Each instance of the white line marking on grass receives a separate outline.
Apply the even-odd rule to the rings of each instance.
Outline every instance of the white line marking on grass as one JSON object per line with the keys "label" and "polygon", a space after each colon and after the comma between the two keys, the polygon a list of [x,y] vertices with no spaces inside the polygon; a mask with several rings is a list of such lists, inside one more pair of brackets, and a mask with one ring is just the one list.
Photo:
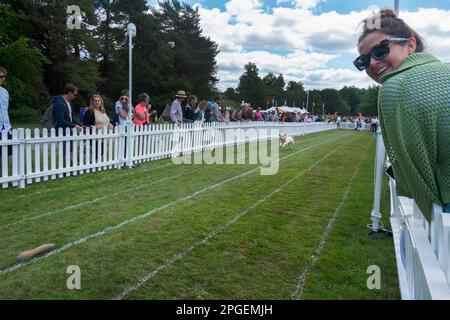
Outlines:
{"label": "white line marking on grass", "polygon": [[[167,164],[158,166],[154,168],[150,168],[142,170],[143,171],[138,171],[139,169],[130,170],[130,172],[128,172],[112,179],[108,179],[109,176],[103,178],[96,181],[96,183],[105,181],[112,182],[116,180],[118,180],[124,177],[135,173],[137,174],[145,172],[149,172],[160,169],[164,168],[172,164],[173,163],[169,163]],[[17,198],[27,197],[28,198],[34,196],[57,191],[62,189],[66,187],[67,186],[61,186],[63,187],[58,187],[35,192],[33,193],[26,193],[19,195],[18,195],[11,199],[12,200],[17,201]],[[74,181],[72,184],[72,182],[67,182],[65,183],[71,185],[73,184],[73,186],[78,186],[78,182]],[[120,173],[124,171],[108,171],[111,172],[116,172]],[[95,172],[90,172],[93,173]]]}
{"label": "white line marking on grass", "polygon": [[370,146],[372,141],[370,141],[365,151],[360,159],[358,166],[348,183],[347,188],[341,201],[338,206],[333,213],[323,234],[320,241],[318,246],[309,260],[304,270],[299,279],[296,289],[292,295],[292,299],[301,299],[307,279],[311,270],[314,265],[320,258],[321,252],[325,245],[327,241],[329,234],[331,231],[339,213],[347,199],[349,195],[355,179],[359,171],[362,161],[368,150]]}
{"label": "white line marking on grass", "polygon": [[[152,185],[158,183],[176,178],[177,178],[185,174],[195,172],[201,169],[195,169],[190,171],[174,176],[166,178],[153,182],[145,184],[142,184],[137,187],[131,188],[114,193],[91,200],[82,202],[75,205],[70,206],[63,208],[58,209],[39,215],[27,218],[20,219],[0,226],[0,230],[14,226],[27,221],[34,220],[69,210],[78,208],[88,204],[96,203],[97,202],[122,193],[140,189],[144,187],[147,187]],[[169,163],[162,166],[158,166],[157,168],[153,168],[153,170],[163,168],[173,164]],[[294,153],[282,159],[285,159],[297,153]],[[337,138],[332,140],[333,141],[339,138]],[[308,150],[306,149],[302,150],[299,151]]]}
{"label": "white line marking on grass", "polygon": [[157,181],[152,182],[140,185],[136,187],[127,189],[111,194],[104,196],[91,200],[78,203],[78,204],[59,209],[45,213],[40,215],[22,219],[11,222],[0,226],[0,230],[6,228],[22,223],[26,221],[34,220],[55,214],[69,210],[81,207],[88,204],[92,204],[108,198],[116,196],[120,194],[144,188],[158,183],[177,178],[184,175],[195,172],[200,170],[200,168],[192,169],[177,175],[164,178]]}
{"label": "white line marking on grass", "polygon": [[[121,223],[114,226],[110,226],[100,231],[74,241],[67,243],[63,246],[57,249],[55,249],[42,256],[30,260],[26,262],[16,264],[6,269],[0,270],[0,276],[14,271],[29,265],[34,264],[66,250],[83,243],[91,239],[98,238],[114,230],[116,230],[130,223],[147,217],[153,215],[153,214],[183,201],[188,200],[202,193],[213,189],[234,180],[238,179],[247,175],[260,169],[262,167],[258,167],[238,175],[215,184],[184,197],[178,199],[141,215],[126,220]],[[338,138],[335,139],[310,146],[280,159],[277,160],[280,161],[307,150],[311,148],[319,146],[325,143],[328,143],[338,139]]]}
{"label": "white line marking on grass", "polygon": [[161,271],[173,265],[174,263],[183,258],[190,252],[197,247],[208,242],[212,238],[226,230],[249,212],[254,209],[259,205],[265,202],[273,196],[278,193],[290,184],[315,167],[343,147],[357,139],[356,137],[338,147],[306,169],[289,180],[267,195],[256,202],[254,204],[237,215],[225,224],[221,226],[202,240],[196,242],[174,256],[159,266],[154,270],[138,280],[134,285],[124,289],[119,295],[115,296],[112,300],[121,300],[130,293],[138,289],[139,288]]}

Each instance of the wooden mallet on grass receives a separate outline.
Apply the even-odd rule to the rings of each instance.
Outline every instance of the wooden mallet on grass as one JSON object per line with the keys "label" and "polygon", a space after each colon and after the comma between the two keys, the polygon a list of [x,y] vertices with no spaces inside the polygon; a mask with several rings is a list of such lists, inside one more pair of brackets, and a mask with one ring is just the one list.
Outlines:
{"label": "wooden mallet on grass", "polygon": [[48,243],[50,244],[45,244],[33,249],[26,251],[23,252],[18,255],[17,259],[22,261],[27,260],[38,254],[52,249],[55,245],[54,243]]}

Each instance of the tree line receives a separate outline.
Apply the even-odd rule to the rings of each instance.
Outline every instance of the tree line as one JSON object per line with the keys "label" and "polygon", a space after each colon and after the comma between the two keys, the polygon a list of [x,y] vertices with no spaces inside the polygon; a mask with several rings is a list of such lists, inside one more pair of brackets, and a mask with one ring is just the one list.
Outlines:
{"label": "tree line", "polygon": [[[146,0],[76,0],[82,15],[80,28],[68,28],[68,7],[74,3],[70,0],[45,1],[39,0],[0,0],[0,66],[6,67],[9,71],[5,86],[10,94],[10,117],[15,120],[29,120],[38,118],[50,104],[51,96],[60,94],[65,84],[73,82],[79,89],[79,95],[74,103],[75,109],[80,106],[88,106],[90,97],[97,92],[104,97],[106,109],[112,110],[114,102],[122,90],[128,87],[128,45],[125,26],[132,21],[137,27],[137,34],[133,41],[133,102],[140,92],[150,93],[152,105],[161,113],[164,107],[179,89],[203,98],[211,98],[219,93],[216,87],[218,81],[216,57],[219,52],[217,43],[202,34],[199,11],[177,0],[160,1],[158,10],[148,6]],[[286,100],[289,105],[302,107],[306,101],[306,92],[302,83],[290,81],[286,84],[282,75],[269,74],[262,78],[255,63],[247,63],[236,89],[228,88],[223,94],[225,104],[236,105],[243,100],[264,108],[274,103],[283,104]],[[359,112],[366,114],[376,114],[376,101],[378,87],[363,89],[345,86],[342,90],[328,89],[310,91],[309,106],[314,105],[319,108],[325,103],[325,113],[331,113],[337,111],[344,115]]]}
{"label": "tree line", "polygon": [[113,103],[119,96],[122,89],[128,88],[128,39],[126,35],[126,25],[132,21],[137,27],[137,35],[133,39],[133,102],[140,92],[150,93],[152,103],[161,111],[177,90],[184,90],[206,98],[216,94],[217,72],[216,57],[219,52],[216,43],[202,34],[198,10],[176,0],[159,1],[159,10],[148,6],[146,0],[77,0],[76,5],[80,8],[81,18],[80,28],[68,28],[69,15],[67,8],[75,2],[68,0],[49,1],[31,0],[0,0],[0,65],[8,68],[8,78],[5,86],[10,93],[10,115],[12,119],[26,120],[40,115],[50,104],[51,96],[60,94],[65,84],[73,82],[79,89],[79,95],[74,106],[88,106],[90,97],[95,93],[100,93],[105,99],[106,107],[112,110]]}
{"label": "tree line", "polygon": [[228,88],[224,94],[227,100],[232,101],[236,104],[242,101],[247,102],[254,106],[258,106],[264,109],[275,105],[280,106],[286,103],[292,107],[306,107],[306,102],[308,101],[308,111],[317,114],[338,112],[343,115],[354,115],[360,112],[366,115],[378,115],[377,104],[379,86],[372,86],[368,88],[358,88],[351,86],[344,86],[341,90],[334,89],[310,90],[308,100],[307,97],[307,93],[302,82],[289,81],[287,85],[282,74],[276,75],[270,72],[265,76],[261,78],[259,74],[259,69],[255,63],[250,62],[244,66],[244,73],[240,76],[237,88]]}

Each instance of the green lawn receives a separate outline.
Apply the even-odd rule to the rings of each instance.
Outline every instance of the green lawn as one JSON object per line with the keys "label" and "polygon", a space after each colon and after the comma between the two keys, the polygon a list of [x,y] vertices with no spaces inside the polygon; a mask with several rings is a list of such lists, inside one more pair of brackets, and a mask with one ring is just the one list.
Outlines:
{"label": "green lawn", "polygon": [[[373,167],[375,143],[370,133],[340,130],[296,138],[296,148],[280,150],[280,171],[274,176],[261,176],[256,165],[175,165],[169,159],[142,164],[134,169],[110,170],[29,185],[24,190],[10,189],[0,191],[0,299],[291,299],[298,288],[300,279],[306,267],[308,273],[301,285],[300,299],[399,299],[399,293],[392,239],[374,240],[367,236],[373,197]],[[28,264],[21,264],[15,259],[19,253],[45,243],[56,243],[56,248],[48,256],[42,255]],[[368,265],[380,265],[382,277],[382,290],[368,290],[366,286]],[[67,266],[76,265],[81,268],[81,290],[67,290]],[[383,215],[386,223],[389,210],[388,191],[385,187],[383,195]],[[320,254],[311,262],[322,240]]]}

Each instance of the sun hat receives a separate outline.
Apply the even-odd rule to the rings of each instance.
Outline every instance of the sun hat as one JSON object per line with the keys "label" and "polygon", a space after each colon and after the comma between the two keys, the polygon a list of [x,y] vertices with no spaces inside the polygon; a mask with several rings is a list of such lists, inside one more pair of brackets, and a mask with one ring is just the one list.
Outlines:
{"label": "sun hat", "polygon": [[178,97],[186,98],[187,96],[185,92],[186,91],[180,90],[179,90],[175,96]]}

